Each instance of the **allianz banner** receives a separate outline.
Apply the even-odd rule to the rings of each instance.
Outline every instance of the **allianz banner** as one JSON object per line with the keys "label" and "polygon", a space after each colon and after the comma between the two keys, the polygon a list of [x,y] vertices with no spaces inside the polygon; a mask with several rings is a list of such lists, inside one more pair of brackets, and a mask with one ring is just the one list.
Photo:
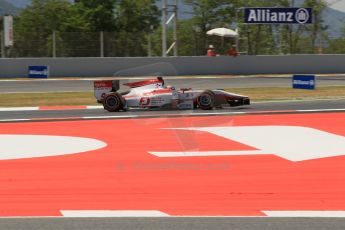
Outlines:
{"label": "allianz banner", "polygon": [[248,24],[309,24],[313,23],[313,15],[312,8],[275,8],[265,7],[263,8],[244,8],[244,22]]}

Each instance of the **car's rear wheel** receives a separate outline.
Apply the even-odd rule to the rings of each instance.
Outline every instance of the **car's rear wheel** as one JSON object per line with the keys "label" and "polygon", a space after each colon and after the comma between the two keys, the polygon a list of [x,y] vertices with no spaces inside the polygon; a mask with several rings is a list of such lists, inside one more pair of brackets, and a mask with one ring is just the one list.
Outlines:
{"label": "car's rear wheel", "polygon": [[103,100],[103,105],[104,109],[110,112],[115,112],[119,111],[124,108],[125,102],[125,101],[121,95],[117,93],[111,93],[107,95],[106,95]]}
{"label": "car's rear wheel", "polygon": [[215,106],[215,95],[212,91],[208,90],[202,92],[198,98],[197,103],[200,108],[204,110],[210,110],[214,108]]}

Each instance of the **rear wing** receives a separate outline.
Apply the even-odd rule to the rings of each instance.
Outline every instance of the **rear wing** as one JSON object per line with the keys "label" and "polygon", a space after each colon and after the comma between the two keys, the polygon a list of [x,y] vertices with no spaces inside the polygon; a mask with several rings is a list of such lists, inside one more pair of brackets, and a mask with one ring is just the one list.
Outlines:
{"label": "rear wing", "polygon": [[98,102],[100,102],[108,92],[115,92],[119,90],[120,88],[120,84],[119,80],[96,80],[98,81],[94,81],[94,95]]}

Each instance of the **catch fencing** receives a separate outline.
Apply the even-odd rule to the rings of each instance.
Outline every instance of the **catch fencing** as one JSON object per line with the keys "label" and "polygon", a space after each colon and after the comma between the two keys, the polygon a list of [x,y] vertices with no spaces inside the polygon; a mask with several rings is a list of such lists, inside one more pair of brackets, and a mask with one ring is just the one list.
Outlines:
{"label": "catch fencing", "polygon": [[148,34],[141,32],[136,33],[114,32],[64,32],[52,31],[51,33],[33,32],[23,32],[14,36],[14,46],[6,48],[4,56],[8,58],[35,57],[134,57],[156,55],[160,55],[160,53],[154,51],[160,49],[156,46],[159,42],[155,42],[155,46],[152,45],[152,34]]}

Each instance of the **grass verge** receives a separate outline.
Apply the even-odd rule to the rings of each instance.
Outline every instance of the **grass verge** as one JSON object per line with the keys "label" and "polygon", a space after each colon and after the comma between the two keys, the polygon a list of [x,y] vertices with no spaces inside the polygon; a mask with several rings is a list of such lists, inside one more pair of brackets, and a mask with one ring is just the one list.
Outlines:
{"label": "grass verge", "polygon": [[[92,92],[54,92],[50,93],[0,93],[0,107],[16,107],[39,106],[67,106],[90,105],[97,105],[97,104]],[[288,88],[273,88],[269,87],[265,88],[228,88],[227,91],[245,95],[250,97],[252,101],[263,101],[286,100],[322,99],[345,97],[345,86],[331,86],[327,87],[319,87],[315,90],[304,90]]]}
{"label": "grass verge", "polygon": [[55,92],[51,93],[4,93],[0,94],[0,107],[17,107],[38,106],[66,106],[89,105],[95,105],[97,104],[93,94],[93,92]]}

